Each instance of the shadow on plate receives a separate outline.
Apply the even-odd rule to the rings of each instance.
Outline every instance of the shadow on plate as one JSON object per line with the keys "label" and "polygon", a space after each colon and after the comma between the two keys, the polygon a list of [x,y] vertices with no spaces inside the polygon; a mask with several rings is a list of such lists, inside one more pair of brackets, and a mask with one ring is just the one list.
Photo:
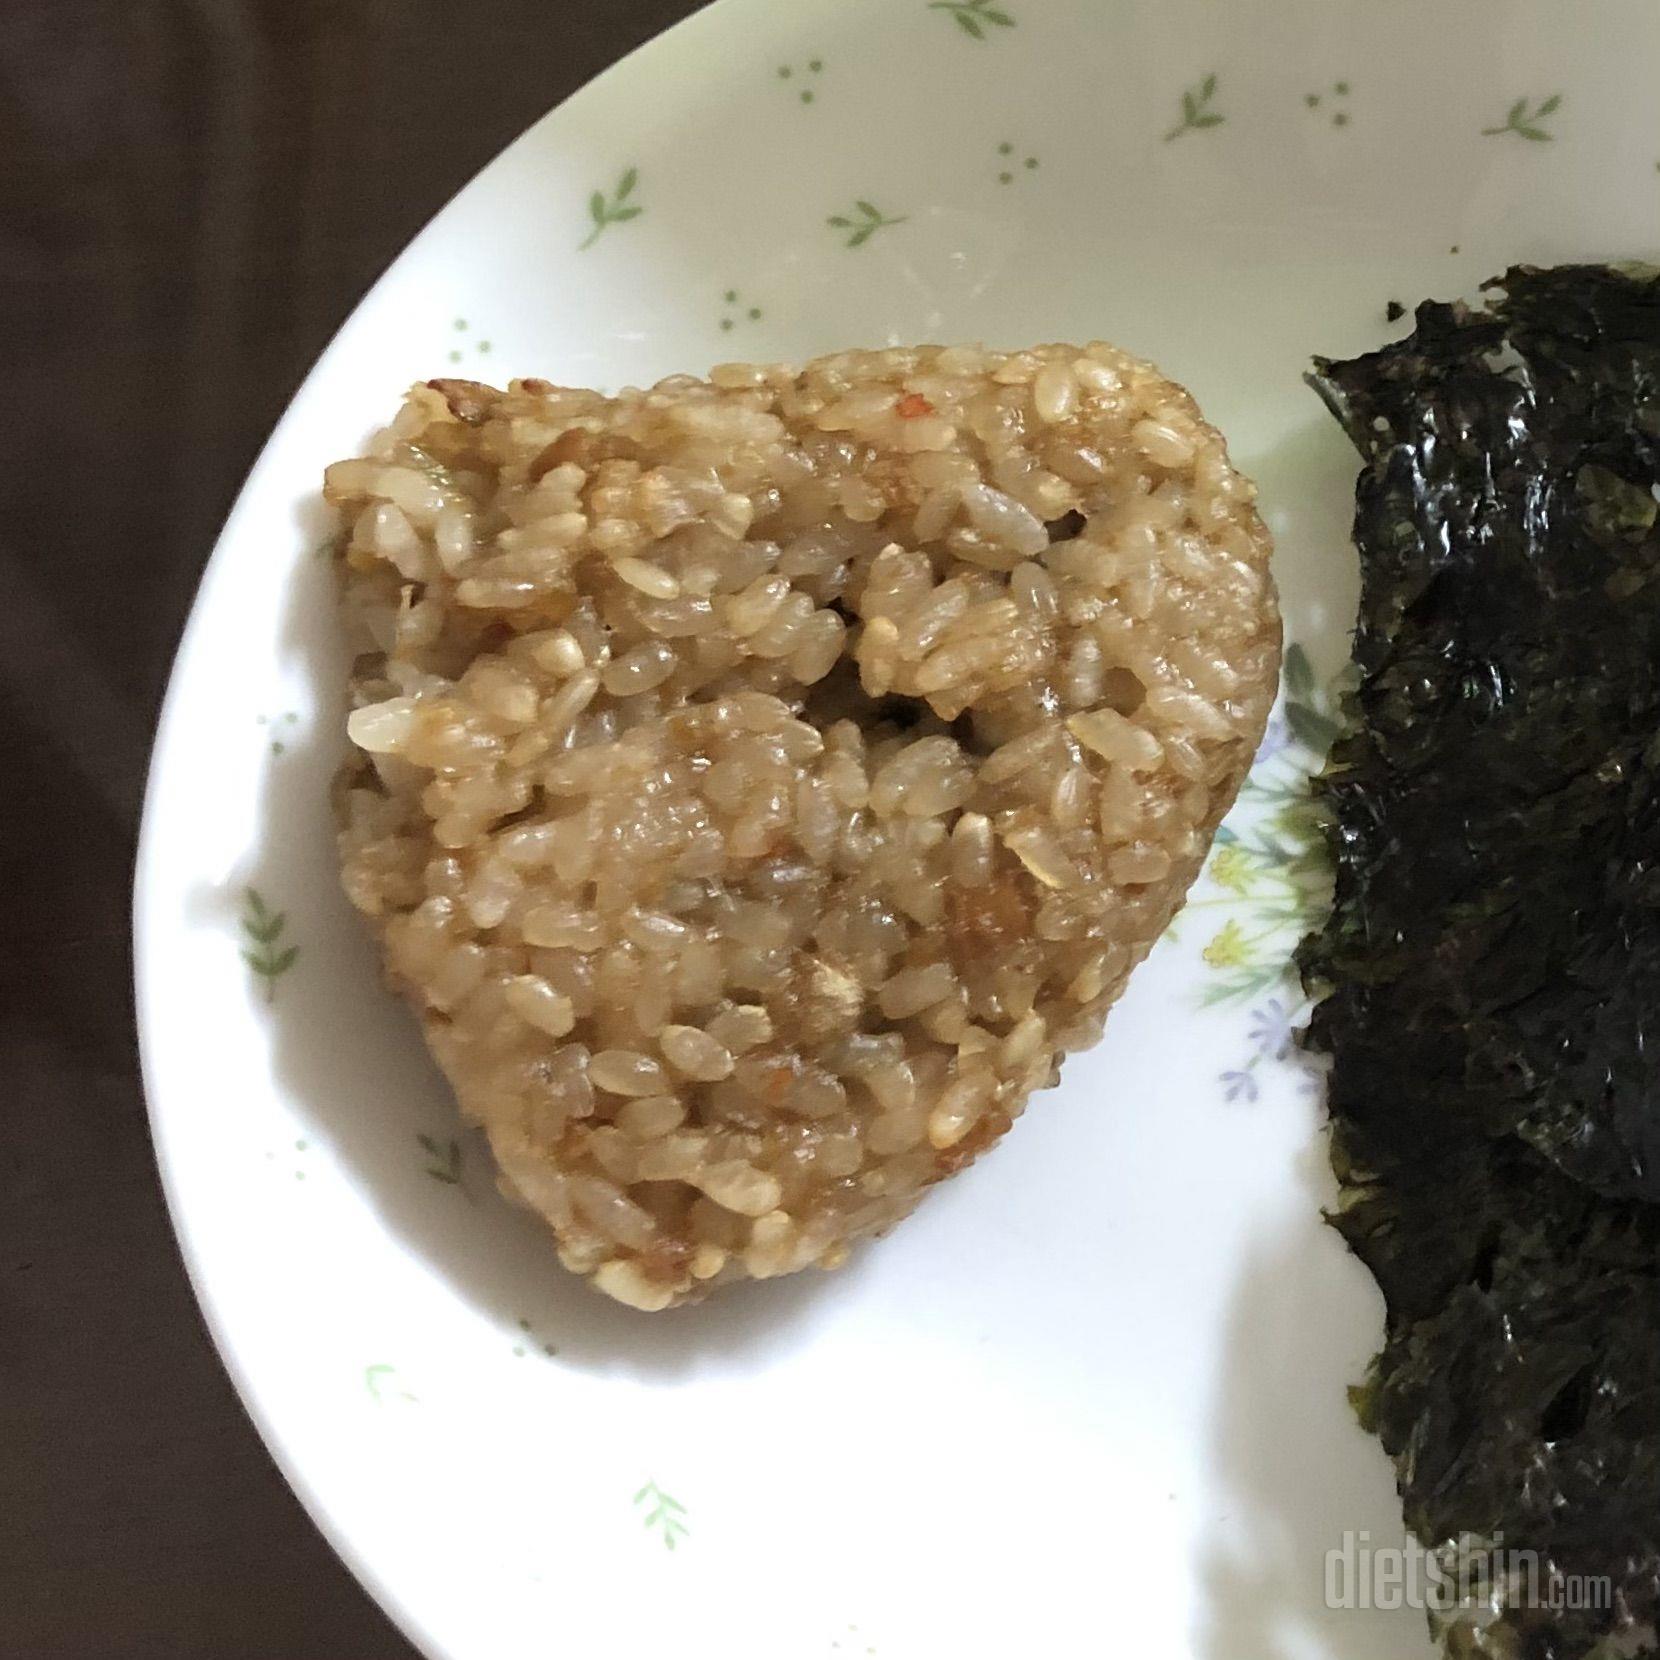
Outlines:
{"label": "shadow on plate", "polygon": [[[304,560],[291,583],[281,645],[284,664],[311,688],[314,712],[307,721],[278,714],[268,721],[272,750],[261,809],[262,840],[243,882],[263,895],[270,914],[287,913],[282,943],[299,946],[293,969],[281,978],[271,1010],[272,1076],[297,1113],[337,1158],[348,1180],[367,1194],[391,1234],[499,1325],[510,1340],[555,1353],[561,1363],[648,1376],[680,1376],[726,1353],[751,1359],[792,1344],[825,1282],[815,1273],[729,1287],[707,1303],[646,1316],[603,1297],[560,1266],[546,1226],[499,1194],[485,1137],[463,1127],[449,1087],[431,1060],[413,1014],[383,985],[377,949],[340,889],[328,787],[343,752],[345,653],[338,640],[334,572],[322,555]],[[328,530],[320,501],[299,514],[304,546],[320,547]]]}
{"label": "shadow on plate", "polygon": [[1228,1317],[1227,1368],[1219,1381],[1214,1453],[1221,1510],[1202,1553],[1199,1573],[1208,1591],[1194,1652],[1210,1660],[1432,1660],[1425,1616],[1418,1608],[1360,1606],[1365,1575],[1327,1559],[1334,1552],[1359,1564],[1361,1550],[1400,1549],[1407,1539],[1388,1458],[1354,1420],[1346,1395],[1381,1341],[1382,1304],[1370,1277],[1319,1217],[1336,1193],[1321,1136],[1311,1138],[1299,1160],[1299,1185],[1307,1194],[1308,1212],[1242,1261]]}
{"label": "shadow on plate", "polygon": [[[1337,1199],[1323,1135],[1314,1130],[1324,1108],[1311,1101],[1308,1131],[1296,1163],[1297,1208],[1237,1264],[1217,1393],[1213,1456],[1220,1510],[1202,1551],[1200,1573],[1207,1590],[1194,1647],[1203,1660],[1414,1660],[1434,1654],[1420,1609],[1328,1606],[1347,1597],[1341,1575],[1328,1595],[1327,1556],[1345,1546],[1400,1549],[1406,1537],[1389,1460],[1354,1419],[1346,1396],[1382,1340],[1382,1305],[1374,1283],[1320,1216]],[[1325,673],[1344,659],[1358,590],[1358,565],[1350,537],[1355,470],[1353,448],[1310,395],[1309,416],[1268,449],[1239,455],[1239,464],[1260,485],[1260,506],[1276,538],[1275,568],[1289,640],[1309,646]]]}
{"label": "shadow on plate", "polygon": [[1308,417],[1268,449],[1236,453],[1237,464],[1260,487],[1259,508],[1275,538],[1273,566],[1284,618],[1285,638],[1313,648],[1325,673],[1346,659],[1359,593],[1359,567],[1351,536],[1357,458],[1348,439],[1321,408],[1311,390]]}

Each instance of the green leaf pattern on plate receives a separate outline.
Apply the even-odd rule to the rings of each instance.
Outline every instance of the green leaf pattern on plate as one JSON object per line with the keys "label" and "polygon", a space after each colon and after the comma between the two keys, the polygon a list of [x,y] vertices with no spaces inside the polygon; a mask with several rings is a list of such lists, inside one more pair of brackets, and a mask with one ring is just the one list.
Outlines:
{"label": "green leaf pattern on plate", "polygon": [[273,912],[257,888],[250,886],[244,890],[244,909],[240,919],[240,928],[249,943],[241,951],[242,958],[262,983],[266,1002],[274,1004],[279,980],[293,967],[298,955],[299,946],[282,942],[287,924],[286,912]]}
{"label": "green leaf pattern on plate", "polygon": [[686,1509],[681,1503],[665,1492],[653,1481],[649,1481],[635,1493],[632,1503],[635,1509],[642,1512],[642,1523],[646,1531],[659,1533],[665,1548],[672,1552],[681,1540],[689,1535]]}
{"label": "green leaf pattern on plate", "polygon": [[421,1132],[415,1138],[429,1161],[424,1167],[425,1174],[442,1184],[460,1186],[462,1181],[463,1154],[459,1141],[453,1138],[445,1142]]}
{"label": "green leaf pattern on plate", "polygon": [[373,1401],[379,1406],[395,1401],[415,1404],[419,1398],[402,1387],[395,1367],[387,1363],[374,1363],[365,1367],[363,1375],[364,1386]]}
{"label": "green leaf pattern on plate", "polygon": [[1532,142],[1552,142],[1556,136],[1542,125],[1560,108],[1563,101],[1562,93],[1554,93],[1541,101],[1530,110],[1527,97],[1518,97],[1510,107],[1503,123],[1481,129],[1482,136],[1515,135]]}
{"label": "green leaf pattern on plate", "polygon": [[855,202],[852,214],[834,214],[825,221],[831,228],[848,233],[844,245],[851,250],[863,245],[879,230],[903,223],[907,215],[886,216],[869,200],[862,199]]}
{"label": "green leaf pattern on plate", "polygon": [[639,217],[644,210],[637,202],[631,200],[639,181],[638,169],[631,165],[621,175],[615,188],[609,197],[601,190],[596,189],[590,196],[588,206],[591,229],[585,240],[579,244],[579,251],[585,250],[593,245],[604,231],[612,225],[625,223]]}
{"label": "green leaf pattern on plate", "polygon": [[1184,89],[1181,95],[1181,120],[1163,135],[1166,143],[1171,142],[1187,132],[1209,129],[1222,125],[1226,118],[1211,107],[1218,85],[1218,75],[1213,72],[1208,74],[1195,86]]}
{"label": "green leaf pattern on plate", "polygon": [[1015,27],[1016,22],[1013,16],[990,0],[931,0],[927,9],[946,13],[968,37],[977,41],[986,40],[988,29]]}

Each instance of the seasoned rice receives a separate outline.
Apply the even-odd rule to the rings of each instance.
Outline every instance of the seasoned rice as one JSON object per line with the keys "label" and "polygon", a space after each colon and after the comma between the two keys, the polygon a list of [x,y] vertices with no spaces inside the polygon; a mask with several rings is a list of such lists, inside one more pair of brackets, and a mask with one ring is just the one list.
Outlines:
{"label": "seasoned rice", "polygon": [[930,348],[841,353],[805,367],[730,365],[612,397],[526,379],[503,391],[460,380],[418,386],[367,456],[328,469],[356,659],[348,730],[356,749],[338,790],[344,887],[381,939],[389,976],[413,1003],[465,1115],[488,1133],[506,1191],[547,1219],[565,1265],[624,1303],[657,1310],[730,1280],[840,1264],[853,1239],[885,1228],[999,1138],[1068,1052],[1095,1042],[1108,1009],[1181,902],[1258,743],[1276,682],[1280,629],[1255,495],[1185,391],[1114,347]]}

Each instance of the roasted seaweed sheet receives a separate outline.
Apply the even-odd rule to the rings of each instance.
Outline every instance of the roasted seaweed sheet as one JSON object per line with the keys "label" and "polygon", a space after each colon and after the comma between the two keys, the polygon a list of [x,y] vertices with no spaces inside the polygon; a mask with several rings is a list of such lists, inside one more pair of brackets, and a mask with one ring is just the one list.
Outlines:
{"label": "roasted seaweed sheet", "polygon": [[1358,1400],[1395,1462],[1408,1525],[1430,1547],[1485,1540],[1539,1553],[1545,1572],[1609,1578],[1608,1607],[1532,1607],[1510,1592],[1495,1619],[1458,1621],[1444,1632],[1449,1652],[1559,1660],[1652,1653],[1660,1579],[1660,530],[1660,281],[1653,272],[1583,266],[1512,270],[1490,285],[1486,308],[1424,303],[1409,338],[1349,362],[1318,361],[1312,381],[1362,453],[1354,533],[1363,566],[1351,724],[1319,786],[1336,873],[1334,912],[1299,957],[1317,1006],[1306,1042],[1332,1059],[1328,1108],[1342,1198],[1334,1223],[1377,1279],[1388,1304],[1386,1343]]}

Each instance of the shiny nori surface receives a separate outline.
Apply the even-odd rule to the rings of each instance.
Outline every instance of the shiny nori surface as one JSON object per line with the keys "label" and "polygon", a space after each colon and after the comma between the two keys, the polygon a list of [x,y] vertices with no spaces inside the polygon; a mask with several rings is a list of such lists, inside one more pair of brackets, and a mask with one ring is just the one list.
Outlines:
{"label": "shiny nori surface", "polygon": [[1614,1606],[1598,1609],[1509,1608],[1494,1626],[1449,1633],[1449,1650],[1570,1660],[1614,1637],[1620,1654],[1651,1653],[1660,1579],[1660,529],[1660,282],[1653,273],[1586,266],[1508,272],[1483,311],[1426,302],[1410,338],[1346,363],[1318,362],[1312,380],[1362,452],[1355,534],[1363,565],[1353,722],[1320,786],[1337,873],[1333,917],[1300,954],[1317,1006],[1307,1043],[1331,1056],[1332,1150],[1344,1197],[1334,1223],[1377,1278],[1388,1303],[1387,1340],[1361,1398],[1362,1415],[1394,1457],[1409,1526],[1432,1546],[1469,1534],[1540,1552],[1561,1573],[1611,1576]]}

